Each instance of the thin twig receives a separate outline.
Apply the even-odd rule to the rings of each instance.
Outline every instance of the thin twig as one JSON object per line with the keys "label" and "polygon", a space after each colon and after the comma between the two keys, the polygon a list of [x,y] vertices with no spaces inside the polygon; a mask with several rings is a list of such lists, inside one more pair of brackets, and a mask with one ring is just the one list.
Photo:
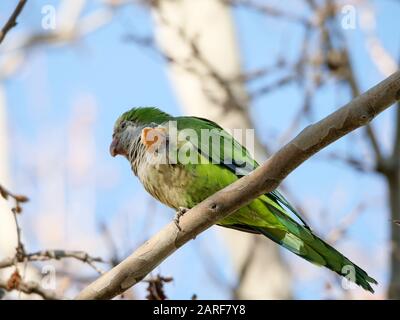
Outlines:
{"label": "thin twig", "polygon": [[0,31],[0,44],[1,44],[7,34],[11,29],[17,25],[17,19],[18,17],[21,13],[27,1],[28,0],[20,0],[12,14],[9,18],[8,20]]}
{"label": "thin twig", "polygon": [[100,274],[105,273],[95,265],[95,262],[102,263],[107,263],[102,258],[98,257],[92,257],[87,253],[83,251],[54,250],[44,250],[28,254],[26,252],[21,259],[17,257],[10,258],[6,258],[0,261],[0,269],[10,267],[20,262],[24,261],[35,262],[39,261],[60,260],[68,258],[72,258],[87,264]]}
{"label": "thin twig", "polygon": [[25,256],[25,251],[24,246],[22,242],[21,229],[18,222],[18,215],[22,213],[22,208],[21,204],[24,203],[28,202],[29,200],[26,196],[14,194],[2,186],[0,184],[0,194],[3,198],[7,200],[10,198],[14,199],[15,203],[15,206],[11,209],[15,223],[17,236],[17,244],[15,257],[19,262],[23,261],[23,260]]}
{"label": "thin twig", "polygon": [[241,7],[253,10],[253,11],[261,13],[261,14],[276,18],[282,18],[292,22],[299,23],[308,26],[312,24],[307,18],[288,11],[284,11],[274,7],[254,1],[250,0],[221,0],[225,3],[234,7]]}
{"label": "thin twig", "polygon": [[102,258],[98,257],[92,257],[87,253],[83,251],[79,251],[57,250],[44,250],[26,255],[28,261],[42,261],[55,260],[59,260],[67,258],[72,258],[87,264],[93,268],[97,273],[101,274],[105,273],[95,265],[95,262],[102,263],[107,263]]}
{"label": "thin twig", "polygon": [[164,284],[173,281],[173,277],[163,277],[160,275],[155,276],[157,277],[144,281],[148,283],[148,285],[147,289],[148,295],[145,297],[149,300],[165,300],[168,298],[167,297],[164,290]]}
{"label": "thin twig", "polygon": [[329,244],[334,244],[344,237],[344,236],[348,231],[350,227],[357,218],[365,211],[365,207],[366,207],[364,203],[361,203],[352,211],[347,215],[344,218],[335,229],[334,229],[328,234],[327,238],[327,242],[331,243]]}
{"label": "thin twig", "polygon": [[[25,262],[45,261],[54,260],[59,260],[69,258],[75,259],[87,264],[100,274],[105,273],[97,267],[95,263],[106,263],[100,258],[91,256],[85,252],[81,251],[55,250],[45,250],[31,253],[27,253],[22,242],[21,229],[18,220],[18,215],[22,213],[23,209],[21,204],[30,201],[26,196],[14,194],[1,185],[0,186],[0,196],[7,200],[11,198],[15,201],[15,206],[11,209],[15,222],[17,237],[17,245],[14,257],[10,257],[0,260],[0,269],[7,268],[18,265],[18,263]],[[58,299],[55,294],[47,290],[42,289],[39,284],[31,281],[27,282],[23,282],[20,276],[17,268],[7,283],[0,283],[0,288],[4,288],[8,291],[14,290],[18,290],[27,294],[35,293],[41,296],[45,299]]]}

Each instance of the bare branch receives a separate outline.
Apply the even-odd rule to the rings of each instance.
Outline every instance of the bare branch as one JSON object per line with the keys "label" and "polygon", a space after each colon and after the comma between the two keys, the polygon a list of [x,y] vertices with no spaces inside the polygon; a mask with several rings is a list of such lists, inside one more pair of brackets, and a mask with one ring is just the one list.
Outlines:
{"label": "bare branch", "polygon": [[1,185],[0,186],[0,195],[6,200],[8,200],[9,197],[13,198],[17,203],[24,203],[29,201],[29,198],[25,197],[27,196],[19,195],[15,194],[11,192]]}
{"label": "bare branch", "polygon": [[7,34],[11,29],[17,25],[17,21],[16,21],[18,17],[22,11],[27,1],[28,0],[20,0],[12,14],[6,23],[0,31],[0,44],[1,44]]}
{"label": "bare branch", "polygon": [[298,78],[296,74],[289,74],[269,84],[258,89],[254,92],[251,93],[250,97],[253,101],[256,98],[270,93],[289,84],[294,81]]}
{"label": "bare branch", "polygon": [[31,281],[27,282],[22,282],[24,281],[19,282],[17,287],[13,287],[11,288],[9,287],[9,283],[1,279],[0,280],[0,288],[1,288],[9,292],[10,291],[17,290],[26,294],[36,294],[42,297],[43,299],[48,300],[57,300],[62,299],[56,295],[53,291],[47,290],[43,288],[37,283]]}
{"label": "bare branch", "polygon": [[338,153],[330,153],[326,155],[326,158],[330,160],[340,161],[348,165],[357,171],[362,172],[373,172],[375,168],[369,168],[372,166],[368,166],[368,165],[364,160],[351,156],[342,155]]}
{"label": "bare branch", "polygon": [[27,261],[31,262],[40,261],[59,260],[69,258],[75,259],[87,264],[100,274],[105,273],[95,265],[95,262],[106,263],[102,258],[98,257],[92,257],[87,253],[83,251],[54,250],[44,250],[33,253],[25,254],[22,258],[18,258],[17,256],[0,260],[0,269],[10,267],[20,262]]}
{"label": "bare branch", "polygon": [[170,223],[118,265],[92,283],[79,294],[75,299],[109,299],[114,297],[142,280],[146,275],[180,247],[217,222],[247,204],[260,195],[270,192],[277,188],[284,178],[305,161],[323,148],[356,129],[367,124],[378,114],[400,99],[400,70],[377,85],[327,117],[317,123],[306,128],[300,134],[271,157],[260,167],[255,170],[249,175],[243,177],[205,200],[187,212],[180,220],[181,232],[176,226],[174,222]]}
{"label": "bare branch", "polygon": [[344,237],[344,236],[357,218],[362,214],[366,207],[364,203],[360,203],[354,210],[344,217],[344,218],[335,229],[333,229],[327,237],[328,243],[333,244],[334,244]]}
{"label": "bare branch", "polygon": [[13,193],[7,190],[7,189],[0,185],[0,194],[3,198],[7,200],[10,198],[14,199],[15,203],[14,207],[11,209],[14,219],[16,228],[17,238],[17,244],[15,258],[16,261],[23,261],[23,260],[25,256],[25,250],[24,246],[22,242],[21,231],[21,229],[18,222],[18,215],[22,213],[22,208],[21,204],[24,203],[28,202],[30,200],[26,196],[13,194]]}
{"label": "bare branch", "polygon": [[155,276],[157,277],[145,281],[149,284],[148,285],[147,289],[148,295],[145,297],[149,300],[165,300],[168,298],[167,297],[164,290],[164,284],[173,281],[173,278],[169,277],[163,277],[159,275]]}
{"label": "bare branch", "polygon": [[288,11],[283,11],[275,7],[269,6],[255,1],[249,0],[221,0],[230,6],[235,7],[241,7],[253,10],[253,11],[258,12],[265,15],[276,18],[282,18],[292,22],[298,23],[302,24],[306,26],[310,26],[311,22],[307,18]]}
{"label": "bare branch", "polygon": [[95,265],[96,262],[105,263],[100,257],[93,257],[85,252],[81,251],[55,250],[45,250],[32,253],[27,253],[22,242],[21,231],[18,220],[18,215],[22,213],[22,208],[21,204],[30,200],[25,196],[15,194],[0,185],[0,196],[7,200],[11,198],[15,201],[15,206],[11,209],[15,222],[17,237],[17,245],[15,255],[11,257],[0,260],[0,269],[16,266],[16,269],[7,283],[0,281],[0,287],[8,291],[17,290],[29,294],[38,294],[44,299],[60,299],[52,292],[41,288],[40,284],[32,281],[27,282],[23,282],[19,273],[17,267],[18,263],[27,262],[58,260],[69,258],[75,259],[87,264],[100,274],[105,273]]}
{"label": "bare branch", "polygon": [[41,261],[54,260],[58,260],[66,258],[73,258],[87,264],[97,272],[97,273],[102,274],[105,272],[94,263],[97,262],[106,263],[99,257],[91,257],[88,253],[81,251],[77,251],[55,250],[46,250],[40,252],[34,253],[27,256],[28,260],[33,261]]}

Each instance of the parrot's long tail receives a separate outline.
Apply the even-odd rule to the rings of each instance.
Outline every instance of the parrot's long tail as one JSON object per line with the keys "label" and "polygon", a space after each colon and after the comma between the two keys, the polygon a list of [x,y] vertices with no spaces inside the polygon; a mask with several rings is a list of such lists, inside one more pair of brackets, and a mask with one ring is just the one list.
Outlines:
{"label": "parrot's long tail", "polygon": [[373,293],[374,291],[370,284],[377,284],[377,281],[371,277],[363,270],[327,243],[312,233],[312,231],[301,225],[289,217],[283,215],[278,218],[287,230],[264,227],[253,227],[253,229],[261,233],[270,239],[286,248],[292,252],[313,263],[319,265],[324,266],[353,282],[365,289]]}

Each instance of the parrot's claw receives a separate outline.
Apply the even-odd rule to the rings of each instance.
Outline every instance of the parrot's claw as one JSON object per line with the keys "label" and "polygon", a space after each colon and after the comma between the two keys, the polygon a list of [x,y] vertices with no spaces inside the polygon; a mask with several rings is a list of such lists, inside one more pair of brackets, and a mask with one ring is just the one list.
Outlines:
{"label": "parrot's claw", "polygon": [[176,213],[174,220],[174,222],[177,227],[179,231],[183,231],[182,230],[179,224],[180,218],[190,209],[183,207],[179,207]]}

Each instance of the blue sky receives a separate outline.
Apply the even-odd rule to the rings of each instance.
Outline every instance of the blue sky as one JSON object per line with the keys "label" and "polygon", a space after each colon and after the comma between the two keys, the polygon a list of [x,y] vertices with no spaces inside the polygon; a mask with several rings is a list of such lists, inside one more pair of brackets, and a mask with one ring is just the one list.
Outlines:
{"label": "blue sky", "polygon": [[[145,35],[153,33],[152,18],[144,8],[130,6],[118,11],[112,23],[72,45],[57,47],[38,47],[30,51],[26,62],[18,73],[5,81],[11,138],[16,148],[11,150],[12,167],[15,188],[22,193],[32,193],[40,182],[33,178],[28,188],[24,182],[31,169],[26,157],[33,156],[23,147],[29,145],[30,152],[45,153],[50,146],[58,145],[57,154],[62,157],[67,147],[65,141],[73,107],[77,100],[89,96],[95,100],[96,107],[94,128],[95,132],[95,214],[98,221],[111,222],[116,212],[129,215],[132,205],[138,213],[132,220],[131,247],[137,245],[136,240],[146,238],[142,233],[144,215],[152,214],[156,216],[147,236],[165,224],[172,216],[172,211],[157,203],[153,213],[148,212],[149,198],[131,173],[128,163],[122,158],[111,159],[108,152],[114,122],[118,116],[132,106],[153,105],[173,114],[181,114],[181,110],[168,79],[165,64],[154,54],[123,39],[130,32]],[[384,185],[379,177],[354,172],[341,164],[324,161],[321,156],[317,156],[292,173],[286,181],[299,199],[306,201],[307,214],[316,228],[323,236],[364,198],[373,199],[372,203],[351,227],[345,240],[337,244],[340,250],[349,255],[360,249],[364,256],[381,251],[387,240],[388,219],[384,196]],[[234,14],[240,43],[244,69],[249,70],[264,66],[266,62],[273,62],[282,49],[294,60],[301,38],[302,30],[296,26],[243,10],[236,10]],[[203,298],[225,298],[227,293],[208,278],[198,252],[198,246],[209,246],[217,237],[213,231],[207,231],[192,244],[185,246],[159,267],[160,272],[175,276],[175,282],[166,289],[172,298],[189,298],[194,293]],[[288,122],[296,112],[302,100],[295,85],[255,100],[250,107],[260,138],[269,143],[286,129]],[[371,1],[377,13],[377,32],[386,50],[394,57],[398,57],[400,49],[400,29],[397,19],[400,15],[400,4],[390,0]],[[362,34],[358,28],[344,32],[352,48],[352,58],[363,92],[383,78],[368,56]],[[315,98],[315,121],[351,99],[349,94],[331,84],[327,89],[320,90]],[[40,30],[41,6],[59,1],[29,1],[19,20],[18,28],[11,31],[16,33],[31,30]],[[295,291],[297,298],[322,298],[323,281],[296,281]],[[383,140],[389,139],[392,110],[379,117],[375,123],[378,133]],[[387,277],[387,271],[371,257],[366,268],[384,284]],[[233,281],[232,271],[222,263],[226,256],[221,244],[214,255],[224,277]],[[326,149],[325,153],[335,150],[348,150],[352,148],[352,141],[345,139]],[[13,6],[11,1],[0,3],[0,20],[4,18]],[[105,172],[112,172],[116,179],[112,184],[103,183]],[[293,267],[301,263],[298,258],[284,254]],[[95,0],[85,9],[85,13],[98,7]],[[26,214],[35,214],[33,203]],[[45,244],[32,241],[33,247]],[[308,121],[302,120],[302,126],[306,126]],[[46,135],[52,143],[46,144]],[[338,198],[341,203],[331,203]],[[327,217],[326,206],[331,211]],[[192,261],[189,269],[186,261]]]}

